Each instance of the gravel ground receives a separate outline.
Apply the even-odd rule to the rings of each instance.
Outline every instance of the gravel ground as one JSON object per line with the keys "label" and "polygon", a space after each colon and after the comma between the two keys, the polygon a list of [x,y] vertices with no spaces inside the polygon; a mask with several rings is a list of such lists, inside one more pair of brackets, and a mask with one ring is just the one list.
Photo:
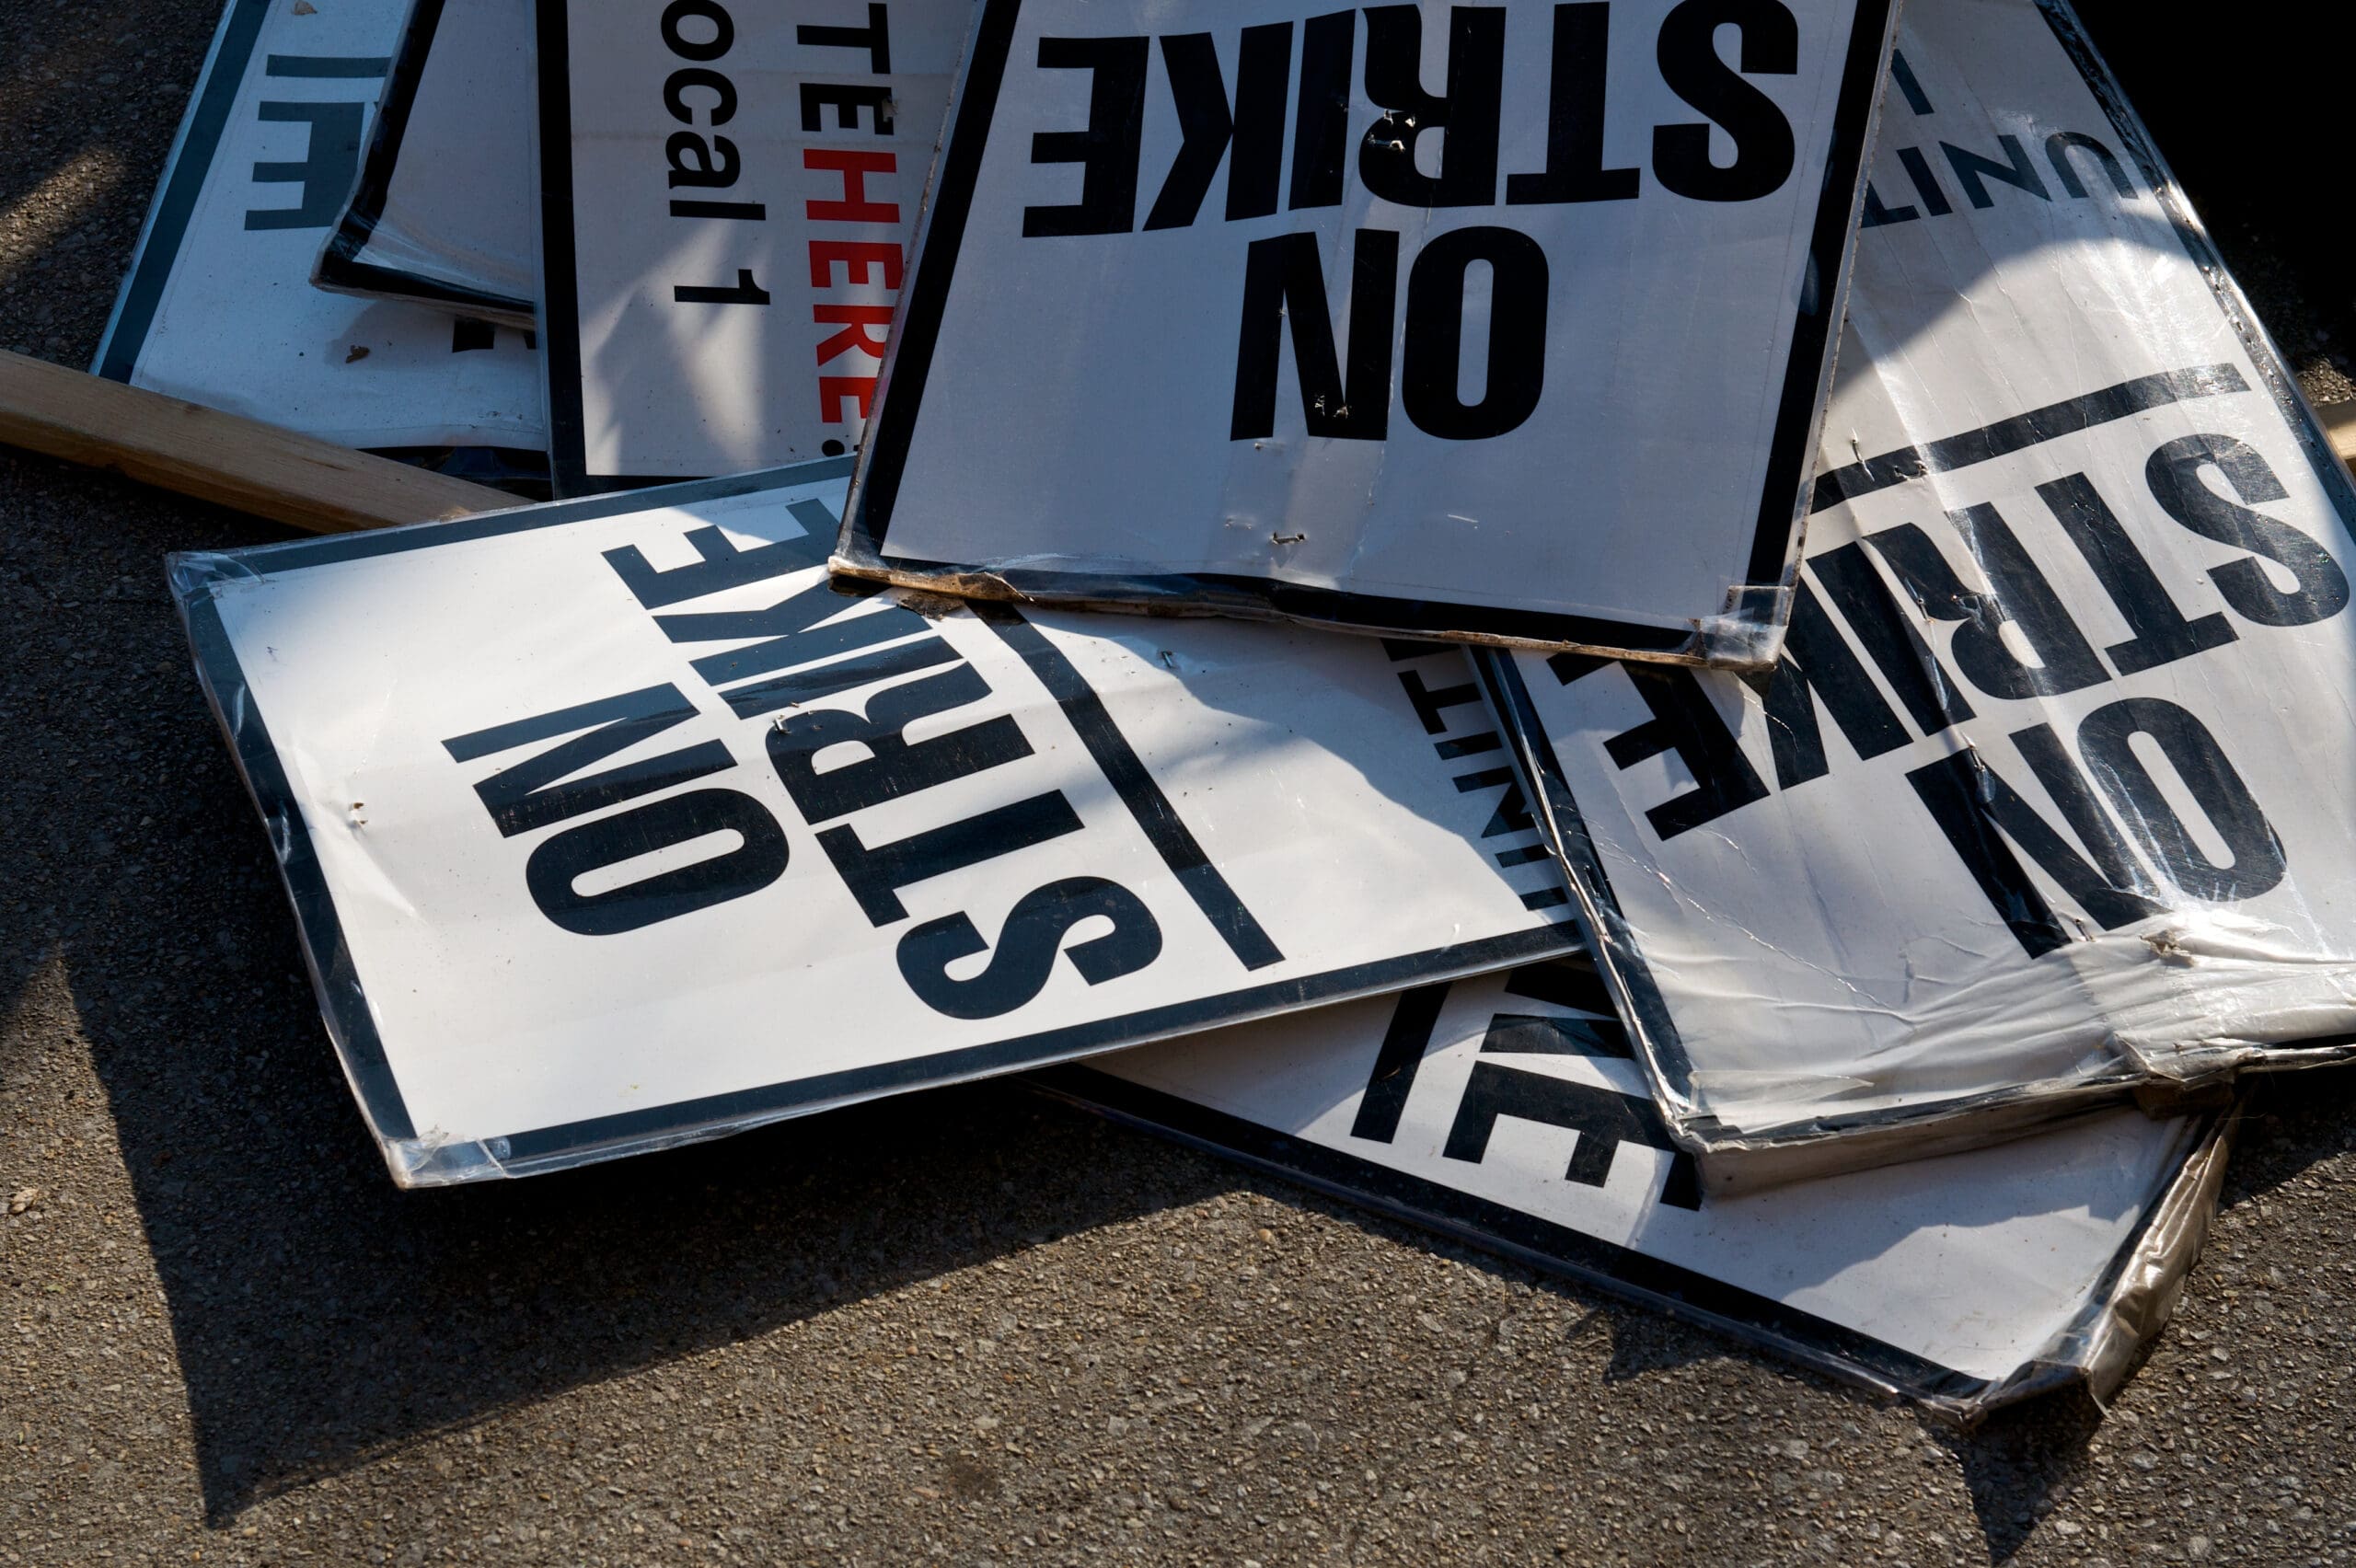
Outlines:
{"label": "gravel ground", "polygon": [[[1691,1331],[993,1085],[912,1097],[693,1150],[497,1188],[398,1195],[367,1145],[318,1020],[263,842],[201,702],[159,577],[166,548],[258,542],[265,526],[88,473],[0,452],[0,1562],[2345,1562],[2355,1556],[2356,1074],[2282,1085],[2250,1124],[2182,1314],[2108,1418],[2064,1401],[1962,1438]],[[213,20],[210,0],[142,0],[104,9],[0,0],[0,344],[79,364],[93,347]],[[2315,396],[2344,398],[2356,292],[2333,265],[2321,195],[2276,115],[2220,131],[2215,103],[2179,82],[2184,34],[2113,26],[2131,83]],[[2189,52],[2256,100],[2303,101],[2242,40]]]}

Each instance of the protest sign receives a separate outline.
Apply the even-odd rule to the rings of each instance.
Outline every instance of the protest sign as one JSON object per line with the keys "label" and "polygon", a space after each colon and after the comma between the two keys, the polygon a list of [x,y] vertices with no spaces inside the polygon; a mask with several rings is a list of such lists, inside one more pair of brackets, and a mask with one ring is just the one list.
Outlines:
{"label": "protest sign", "polygon": [[1040,1073],[1040,1086],[1134,1123],[1702,1323],[1851,1381],[1911,1398],[1962,1420],[2073,1381],[2106,1398],[2167,1317],[2212,1211],[2224,1157],[2221,1119],[2104,1112],[2001,1147],[1791,1185],[1767,1194],[1703,1200],[1690,1155],[1673,1148],[1594,973],[1584,956],[1161,1043]]}
{"label": "protest sign", "polygon": [[449,312],[530,329],[537,297],[530,147],[534,112],[531,0],[414,0],[387,74],[356,183],[313,271],[315,284],[335,292],[427,305]]}
{"label": "protest sign", "polygon": [[825,570],[849,463],[835,462],[362,536],[175,558],[174,579],[204,684],[277,845],[332,1034],[397,1180],[411,1185],[520,1173],[680,1142],[895,1090],[1029,1066],[1565,951],[1568,902],[1461,651],[1245,628],[931,605],[831,590]]}
{"label": "protest sign", "polygon": [[352,446],[366,448],[510,448],[536,466],[544,439],[536,358],[517,332],[404,305],[326,294],[310,284],[313,259],[350,192],[366,125],[402,21],[398,0],[343,0],[319,6],[230,0],[92,368],[96,374]]}
{"label": "protest sign", "polygon": [[1767,1150],[1829,1160],[1920,1156],[1934,1139],[2019,1126],[2084,1097],[2342,1058],[2356,1020],[2356,650],[2346,608],[2356,492],[2138,125],[2060,0],[1911,9],[1868,197],[1847,332],[1788,639],[1775,669],[1752,678],[1567,658],[1488,657],[1657,1091],[1681,1143],[1769,1169]]}
{"label": "protest sign", "polygon": [[826,0],[783,11],[753,11],[718,0],[537,0],[539,148],[548,391],[558,489],[567,494],[847,454],[859,441],[871,408],[921,195],[973,0]]}
{"label": "protest sign", "polygon": [[856,479],[837,570],[971,594],[1271,615],[1380,629],[1616,649],[1664,659],[1754,664],[1773,655],[1796,558],[1807,467],[1825,394],[1891,6],[1879,0],[1616,0],[1610,4],[1392,5],[1340,12],[1278,0],[1240,10],[1210,0],[986,0],[928,209],[876,427]]}

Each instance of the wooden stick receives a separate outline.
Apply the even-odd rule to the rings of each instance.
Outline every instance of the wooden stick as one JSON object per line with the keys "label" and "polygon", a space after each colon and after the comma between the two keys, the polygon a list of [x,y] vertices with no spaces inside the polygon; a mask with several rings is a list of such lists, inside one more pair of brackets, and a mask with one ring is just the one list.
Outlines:
{"label": "wooden stick", "polygon": [[2344,463],[2356,470],[2356,400],[2322,406],[2316,410],[2335,450]]}
{"label": "wooden stick", "polygon": [[371,455],[312,437],[0,350],[0,442],[76,463],[117,470],[137,480],[316,533],[340,532],[458,516],[523,504],[502,491]]}

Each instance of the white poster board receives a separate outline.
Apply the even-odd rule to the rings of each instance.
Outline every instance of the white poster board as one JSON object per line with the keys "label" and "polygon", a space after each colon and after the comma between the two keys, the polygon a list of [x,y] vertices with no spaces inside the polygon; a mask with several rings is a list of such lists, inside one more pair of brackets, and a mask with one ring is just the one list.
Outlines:
{"label": "white poster board", "polygon": [[2342,1058],[2356,1020],[2356,648],[2347,607],[2356,492],[2139,128],[2059,0],[1911,8],[1875,171],[1803,574],[1781,663],[1760,679],[1528,655],[1492,661],[1661,1100],[1683,1142],[1739,1162],[1836,1138],[1825,1159],[1919,1154],[1926,1137],[2019,1124],[2086,1095]]}
{"label": "white poster board", "polygon": [[1966,1420],[2073,1381],[2108,1398],[2167,1316],[2207,1226],[2224,1159],[2217,1117],[2152,1120],[2131,1111],[2105,1113],[1996,1148],[1794,1184],[1741,1199],[1701,1195],[1689,1156],[1673,1148],[1594,974],[1582,957],[1140,1047],[1038,1075],[1041,1086],[1152,1129],[1714,1327],[1819,1369]]}
{"label": "white poster board", "polygon": [[1624,0],[1611,6],[1388,6],[1339,13],[1308,0],[985,0],[886,375],[887,394],[855,484],[839,570],[979,595],[1230,611],[1426,634],[1611,648],[1670,660],[1761,663],[1779,636],[1893,7],[1883,0]]}
{"label": "white poster board", "polygon": [[532,0],[412,0],[352,191],[314,268],[314,283],[334,292],[426,305],[447,312],[531,329],[537,293],[531,147],[534,128]]}
{"label": "white poster board", "polygon": [[973,0],[817,0],[786,8],[750,7],[727,0],[537,0],[543,324],[557,489],[564,495],[843,455],[859,442],[871,409],[917,215]]}
{"label": "white poster board", "polygon": [[400,0],[341,0],[317,6],[276,0],[231,0],[195,90],[93,368],[95,374],[360,448],[493,447],[537,454],[545,446],[537,357],[518,332],[409,306],[328,294],[311,285],[312,262],[351,191],[370,114],[403,21]]}
{"label": "white poster board", "polygon": [[1560,952],[1573,944],[1560,874],[1534,829],[1462,651],[1199,623],[927,606],[830,589],[825,570],[849,464],[833,463],[378,533],[175,559],[174,578],[204,684],[275,840],[333,1035],[397,1180],[412,1185],[526,1172],[680,1142],[907,1088],[1008,1070]]}

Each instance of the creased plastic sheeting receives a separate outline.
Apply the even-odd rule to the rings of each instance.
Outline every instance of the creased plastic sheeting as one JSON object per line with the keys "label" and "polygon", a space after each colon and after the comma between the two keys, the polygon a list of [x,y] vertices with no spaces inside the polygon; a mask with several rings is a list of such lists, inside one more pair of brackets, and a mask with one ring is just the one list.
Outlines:
{"label": "creased plastic sheeting", "polygon": [[2242,1069],[2341,1060],[2356,1019],[2356,653],[2346,605],[2356,492],[2066,10],[2022,0],[1915,7],[1902,25],[1790,637],[1772,679],[1537,658],[1495,661],[1543,799],[1672,1127],[1727,1182],[1898,1157],[2015,1131],[2085,1097],[2197,1089]]}
{"label": "creased plastic sheeting", "polygon": [[849,465],[839,461],[645,493],[174,561],[173,578],[205,686],[273,836],[335,1038],[396,1179],[410,1185],[518,1174],[673,1144],[931,1082],[967,1078],[1520,962],[1571,947],[1566,894],[1530,820],[1462,652],[1197,622],[1181,626],[926,606],[831,591],[823,570]]}
{"label": "creased plastic sheeting", "polygon": [[367,450],[486,446],[535,455],[545,447],[537,359],[518,333],[394,302],[365,302],[318,291],[309,281],[313,259],[350,193],[367,124],[402,24],[401,0],[341,0],[320,6],[230,0],[186,116],[92,371],[98,375]]}
{"label": "creased plastic sheeting", "polygon": [[314,268],[314,282],[320,288],[364,297],[393,299],[523,328],[533,327],[537,286],[530,156],[534,104],[531,0],[412,0],[353,190]]}
{"label": "creased plastic sheeting", "polygon": [[700,477],[848,453],[864,432],[951,85],[975,8],[973,0],[802,0],[793,6],[666,5],[664,0],[537,0],[542,330],[558,493],[582,494],[658,479]]}
{"label": "creased plastic sheeting", "polygon": [[1893,6],[1885,0],[1818,0],[1726,8],[1638,0],[1606,6],[1396,5],[1338,12],[1302,0],[983,0],[836,564],[846,574],[980,597],[1269,617],[1476,641],[1602,648],[1666,661],[1757,667],[1780,641]]}
{"label": "creased plastic sheeting", "polygon": [[1727,1332],[1849,1381],[1912,1399],[1967,1424],[2014,1401],[2073,1383],[2107,1401],[2170,1314],[2215,1204],[2226,1118],[2210,1115],[2153,1120],[2132,1111],[2098,1112],[2002,1147],[1790,1185],[1740,1199],[1700,1195],[1688,1155],[1673,1150],[1584,958],[1149,1045],[1038,1075],[1041,1086],[1135,1123]]}

